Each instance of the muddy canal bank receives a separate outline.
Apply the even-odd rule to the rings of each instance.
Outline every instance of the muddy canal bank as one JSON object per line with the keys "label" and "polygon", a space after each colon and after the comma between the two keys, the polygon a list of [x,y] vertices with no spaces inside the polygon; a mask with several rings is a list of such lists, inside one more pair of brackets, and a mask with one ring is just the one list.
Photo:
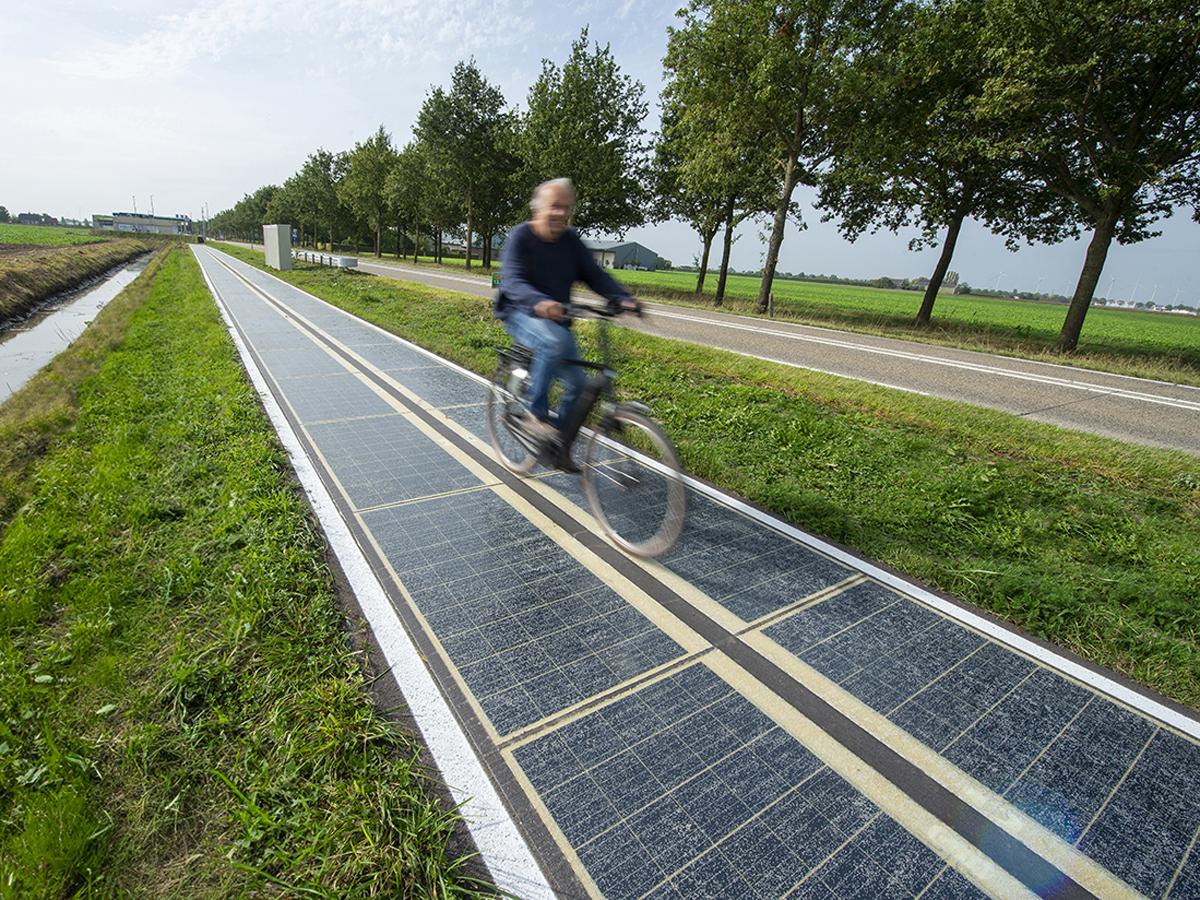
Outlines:
{"label": "muddy canal bank", "polygon": [[154,250],[159,245],[136,239],[117,239],[103,243],[49,248],[0,244],[0,331],[12,324],[25,318],[52,298],[102,279],[135,258]]}

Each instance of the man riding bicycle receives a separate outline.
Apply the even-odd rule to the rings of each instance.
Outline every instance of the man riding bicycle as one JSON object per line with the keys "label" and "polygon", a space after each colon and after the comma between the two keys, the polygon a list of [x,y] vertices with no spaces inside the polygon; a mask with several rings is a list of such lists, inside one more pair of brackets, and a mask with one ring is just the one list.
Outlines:
{"label": "man riding bicycle", "polygon": [[[569,421],[585,380],[582,368],[569,362],[581,360],[569,318],[565,315],[573,283],[580,280],[606,299],[611,310],[639,311],[640,306],[621,285],[599,267],[569,222],[575,207],[576,193],[570,179],[561,178],[539,184],[530,202],[532,219],[513,228],[501,254],[503,280],[494,311],[512,340],[533,350],[523,425],[528,432],[549,442],[556,439]],[[565,384],[556,422],[552,422],[549,411],[549,390],[555,377]],[[558,446],[555,466],[569,472],[579,472],[566,447]]]}

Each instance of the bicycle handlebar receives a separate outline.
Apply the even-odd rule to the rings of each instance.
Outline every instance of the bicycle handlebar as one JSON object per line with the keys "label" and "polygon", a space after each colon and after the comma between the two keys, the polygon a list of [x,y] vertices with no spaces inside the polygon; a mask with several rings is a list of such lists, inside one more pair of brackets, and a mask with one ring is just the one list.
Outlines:
{"label": "bicycle handlebar", "polygon": [[642,318],[644,314],[642,304],[635,300],[637,306],[633,309],[619,308],[615,311],[608,306],[576,301],[574,300],[565,305],[566,318],[579,318],[578,313],[582,311],[600,318],[615,318],[621,314],[630,313]]}

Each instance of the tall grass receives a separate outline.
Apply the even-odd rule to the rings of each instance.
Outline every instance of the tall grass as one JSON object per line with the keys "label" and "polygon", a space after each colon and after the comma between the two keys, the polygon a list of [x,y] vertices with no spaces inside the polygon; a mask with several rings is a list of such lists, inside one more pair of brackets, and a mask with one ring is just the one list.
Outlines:
{"label": "tall grass", "polygon": [[[103,312],[95,325],[108,336],[67,352],[88,358],[41,374],[4,407],[6,438],[20,434],[25,452],[9,451],[6,494],[17,508],[0,545],[0,897],[452,897],[473,895],[453,811],[442,804],[412,740],[372,705],[364,659],[349,640],[317,524],[289,477],[289,465],[248,382],[189,251],[177,248],[155,265]],[[37,396],[55,397],[59,413],[41,418]]]}

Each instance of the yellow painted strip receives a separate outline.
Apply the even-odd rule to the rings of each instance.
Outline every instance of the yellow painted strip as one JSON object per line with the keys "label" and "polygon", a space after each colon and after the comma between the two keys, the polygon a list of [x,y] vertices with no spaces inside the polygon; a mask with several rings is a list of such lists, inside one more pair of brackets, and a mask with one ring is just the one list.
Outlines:
{"label": "yellow painted strip", "polygon": [[1102,900],[1132,900],[1143,896],[1111,873],[950,762],[759,632],[749,632],[742,637],[750,646],[847,717],[862,727],[1006,832],[1070,877]]}
{"label": "yellow painted strip", "polygon": [[567,860],[587,892],[587,896],[596,900],[605,900],[603,895],[569,842],[542,801],[541,797],[527,777],[514,757],[513,747],[502,750],[502,756],[524,793]]}
{"label": "yellow painted strip", "polygon": [[1001,900],[1031,900],[1036,896],[984,854],[954,832],[881,775],[847,750],[789,704],[768,690],[721,652],[717,651],[705,657],[705,664],[774,721],[805,746],[834,771],[991,897]]}
{"label": "yellow painted strip", "polygon": [[[727,630],[740,635],[747,644],[851,720],[862,727],[1006,832],[1052,864],[1102,900],[1135,900],[1144,896],[988,788],[764,635],[727,610],[709,596],[660,565],[653,564],[655,574],[666,585]],[[838,586],[843,590],[865,580],[852,578]],[[938,848],[919,833],[912,833],[933,849]],[[779,620],[773,615],[766,624]],[[809,597],[799,606],[812,602]]]}

